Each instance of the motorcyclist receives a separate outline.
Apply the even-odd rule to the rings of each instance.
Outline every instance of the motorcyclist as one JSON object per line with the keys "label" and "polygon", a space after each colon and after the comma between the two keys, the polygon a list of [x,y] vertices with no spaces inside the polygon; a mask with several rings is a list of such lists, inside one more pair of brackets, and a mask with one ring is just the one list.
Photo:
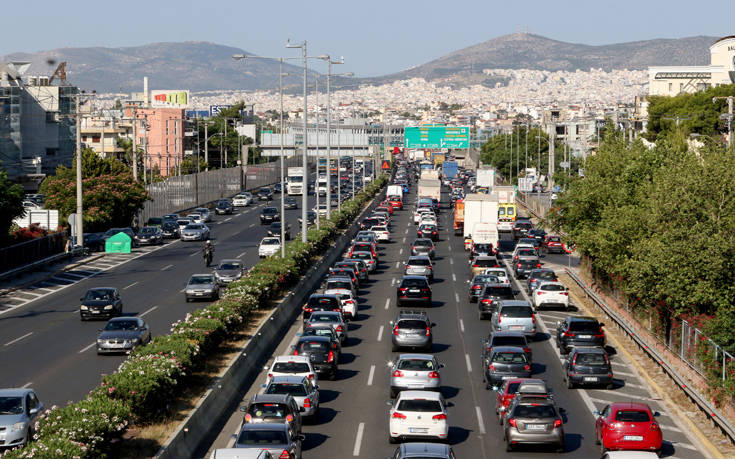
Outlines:
{"label": "motorcyclist", "polygon": [[203,256],[205,260],[207,268],[208,267],[209,267],[211,263],[213,256],[214,251],[214,247],[210,240],[207,240],[204,245],[203,250]]}

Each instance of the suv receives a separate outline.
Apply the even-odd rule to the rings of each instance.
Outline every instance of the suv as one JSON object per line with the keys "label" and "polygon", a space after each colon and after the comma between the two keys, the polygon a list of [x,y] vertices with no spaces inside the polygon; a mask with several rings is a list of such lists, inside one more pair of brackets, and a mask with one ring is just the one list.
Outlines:
{"label": "suv", "polygon": [[425,311],[421,311],[408,310],[399,312],[395,321],[389,322],[393,327],[393,331],[391,337],[392,347],[392,351],[395,352],[404,347],[413,348],[422,348],[428,351],[432,350],[433,334],[431,329],[434,325],[429,319]]}
{"label": "suv", "polygon": [[527,283],[527,293],[532,294],[536,287],[539,283],[548,281],[551,282],[559,280],[557,276],[553,269],[545,268],[532,269],[528,276]]}
{"label": "suv", "polygon": [[334,344],[329,336],[309,335],[311,336],[302,336],[293,347],[293,355],[303,355],[308,356],[315,370],[321,374],[326,374],[328,379],[335,380],[338,372],[338,365],[339,353]]}
{"label": "suv", "polygon": [[[513,261],[513,265],[514,275],[517,279],[521,279],[525,278],[529,276],[531,271],[538,268],[541,268],[541,264],[538,256],[525,256],[521,255],[516,257],[517,259]],[[534,248],[529,250],[535,252]]]}
{"label": "suv", "polygon": [[607,352],[603,349],[598,347],[576,347],[570,351],[564,363],[564,378],[568,388],[572,389],[576,385],[599,385],[604,386],[608,389],[613,389],[613,372]]}
{"label": "suv", "polygon": [[301,416],[298,405],[292,396],[287,394],[279,395],[275,395],[255,394],[246,405],[240,407],[240,411],[245,413],[243,418],[242,425],[250,423],[286,424],[290,427],[293,434],[297,434],[301,432],[302,424]]}
{"label": "suv", "polygon": [[473,258],[470,263],[470,274],[475,275],[484,273],[486,269],[496,267],[500,267],[502,266],[498,259],[494,256],[481,255]]}
{"label": "suv", "polygon": [[546,253],[558,253],[562,254],[565,253],[564,247],[560,236],[554,235],[547,235],[544,240],[542,246],[542,250]]}
{"label": "suv", "polygon": [[407,302],[422,302],[429,308],[432,304],[432,292],[426,277],[421,276],[405,275],[397,287],[396,296],[397,306],[401,306]]}
{"label": "suv", "polygon": [[437,443],[404,443],[399,446],[390,458],[391,459],[456,459],[452,449],[449,445]]}
{"label": "suv", "polygon": [[497,254],[493,247],[493,243],[473,243],[470,252],[469,257],[472,258],[479,256],[492,256]]}
{"label": "suv", "polygon": [[526,236],[533,227],[532,222],[528,219],[524,219],[518,218],[514,224],[512,229],[513,237],[517,240],[521,238]]}
{"label": "suv", "polygon": [[495,331],[514,331],[521,332],[529,338],[534,338],[536,334],[536,324],[535,311],[531,305],[526,301],[522,300],[506,300],[500,302],[491,319],[491,328]]}
{"label": "suv", "polygon": [[501,283],[494,284],[486,284],[483,292],[478,298],[478,316],[479,320],[483,320],[488,316],[493,314],[497,308],[499,301],[515,299],[514,291],[510,285]]}
{"label": "suv", "polygon": [[341,303],[339,299],[336,295],[326,294],[312,294],[302,308],[303,314],[303,321],[306,322],[314,311],[335,311],[342,312]]}
{"label": "suv", "polygon": [[537,445],[546,444],[554,446],[558,452],[564,452],[564,435],[563,422],[560,412],[552,398],[533,396],[516,396],[508,409],[504,431],[504,436],[507,451],[512,451],[514,447],[520,444],[526,444]]}
{"label": "suv", "polygon": [[409,275],[418,275],[425,276],[431,283],[434,279],[433,268],[433,261],[427,256],[421,255],[419,256],[411,256],[405,264],[404,274]]}
{"label": "suv", "polygon": [[561,354],[567,354],[572,347],[580,346],[605,347],[606,338],[603,329],[605,323],[598,323],[597,319],[587,316],[569,316],[562,321],[557,322],[556,335],[556,342]]}
{"label": "suv", "polygon": [[426,390],[438,392],[441,390],[441,378],[439,370],[445,366],[439,363],[433,355],[429,354],[401,354],[393,365],[391,370],[390,391],[390,397],[394,399],[401,390]]}

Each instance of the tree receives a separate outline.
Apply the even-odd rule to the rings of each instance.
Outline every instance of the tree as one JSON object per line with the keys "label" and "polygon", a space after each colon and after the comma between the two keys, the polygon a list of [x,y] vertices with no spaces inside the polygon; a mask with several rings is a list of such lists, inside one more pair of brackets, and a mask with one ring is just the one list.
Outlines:
{"label": "tree", "polygon": [[[192,156],[185,159],[181,162],[181,173],[185,175],[186,174],[192,174],[197,172],[196,156]],[[204,171],[208,169],[208,165],[203,158],[199,158],[199,171]]]}
{"label": "tree", "polygon": [[25,211],[23,205],[24,191],[21,185],[11,183],[8,179],[7,172],[0,170],[0,241],[7,238],[9,233],[10,228],[14,219],[23,215]]}

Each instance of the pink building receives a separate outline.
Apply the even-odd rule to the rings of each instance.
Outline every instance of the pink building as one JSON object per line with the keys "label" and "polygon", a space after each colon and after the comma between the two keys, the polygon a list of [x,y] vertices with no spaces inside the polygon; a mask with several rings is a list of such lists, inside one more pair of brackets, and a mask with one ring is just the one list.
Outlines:
{"label": "pink building", "polygon": [[177,168],[183,159],[184,133],[183,125],[184,115],[184,109],[178,108],[152,108],[130,107],[125,111],[127,116],[134,117],[137,121],[137,146],[144,151],[145,168],[158,168],[162,176],[176,175]]}

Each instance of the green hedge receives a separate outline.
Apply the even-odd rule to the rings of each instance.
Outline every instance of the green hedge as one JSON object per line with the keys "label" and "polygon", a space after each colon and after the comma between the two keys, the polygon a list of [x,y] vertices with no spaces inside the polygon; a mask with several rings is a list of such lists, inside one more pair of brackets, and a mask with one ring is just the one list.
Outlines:
{"label": "green hedge", "polygon": [[87,398],[62,408],[54,407],[45,411],[35,425],[33,438],[25,447],[9,450],[2,454],[2,459],[21,458],[98,458],[107,456],[113,437],[122,435],[130,423],[152,423],[169,412],[169,403],[179,395],[189,373],[201,367],[206,359],[222,342],[247,325],[252,310],[265,307],[295,284],[311,264],[313,258],[321,255],[334,241],[341,231],[357,218],[363,206],[384,187],[389,177],[382,175],[352,199],[343,203],[341,211],[333,212],[330,221],[322,217],[319,230],[314,227],[308,230],[306,243],[301,242],[300,237],[288,244],[283,258],[278,254],[260,261],[241,280],[231,283],[218,301],[187,314],[185,318],[172,324],[170,335],[155,337],[149,344],[137,347],[114,373],[103,377],[100,385],[91,391]]}

